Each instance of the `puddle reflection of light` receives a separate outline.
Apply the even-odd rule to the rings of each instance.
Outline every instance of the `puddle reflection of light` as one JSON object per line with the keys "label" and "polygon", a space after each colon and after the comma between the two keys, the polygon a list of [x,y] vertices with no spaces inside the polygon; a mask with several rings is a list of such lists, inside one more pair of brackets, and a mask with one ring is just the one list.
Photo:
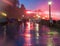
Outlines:
{"label": "puddle reflection of light", "polygon": [[36,28],[35,26],[36,30],[36,36],[39,37],[39,24],[36,24]]}
{"label": "puddle reflection of light", "polygon": [[35,25],[37,26],[35,26],[36,32],[36,43],[39,44],[39,24],[36,23]]}
{"label": "puddle reflection of light", "polygon": [[39,37],[39,33],[36,33],[36,36]]}
{"label": "puddle reflection of light", "polygon": [[31,36],[31,34],[25,34],[25,37],[30,38]]}
{"label": "puddle reflection of light", "polygon": [[30,22],[26,22],[26,31],[29,31],[30,33]]}
{"label": "puddle reflection of light", "polygon": [[36,24],[36,30],[38,33],[39,29],[39,24]]}
{"label": "puddle reflection of light", "polygon": [[31,39],[30,28],[30,22],[26,22],[26,29],[24,34],[25,38],[25,42],[24,46],[31,46]]}
{"label": "puddle reflection of light", "polygon": [[55,46],[53,39],[53,37],[51,35],[48,39],[47,46]]}
{"label": "puddle reflection of light", "polygon": [[[50,35],[49,36],[47,46],[55,46],[55,42],[54,42],[53,38],[57,36],[55,35],[58,35],[58,32],[54,31],[56,32],[49,32]],[[52,34],[54,35],[51,35]]]}

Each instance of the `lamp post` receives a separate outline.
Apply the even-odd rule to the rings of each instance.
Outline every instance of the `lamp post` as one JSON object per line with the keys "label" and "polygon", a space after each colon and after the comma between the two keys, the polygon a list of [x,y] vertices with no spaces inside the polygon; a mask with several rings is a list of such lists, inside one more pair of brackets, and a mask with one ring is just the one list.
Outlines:
{"label": "lamp post", "polygon": [[48,1],[49,9],[49,17],[50,23],[52,23],[51,12],[51,7],[52,1],[50,1],[52,0]]}

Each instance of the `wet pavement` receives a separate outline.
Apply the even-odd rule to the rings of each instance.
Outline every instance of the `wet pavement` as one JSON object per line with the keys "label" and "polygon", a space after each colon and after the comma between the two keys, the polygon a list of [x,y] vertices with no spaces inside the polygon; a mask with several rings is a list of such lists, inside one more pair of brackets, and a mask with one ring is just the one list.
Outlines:
{"label": "wet pavement", "polygon": [[[30,22],[26,22],[25,26],[24,26],[24,23],[22,23],[19,28],[19,31],[18,31],[18,36],[16,36],[14,40],[12,40],[10,39],[10,40],[8,40],[6,39],[6,37],[5,37],[5,41],[3,37],[2,38],[0,38],[0,43],[1,45],[0,46],[60,46],[60,36],[59,33],[57,31],[51,31],[51,29],[48,26],[42,25],[36,23],[35,24]],[[2,39],[3,38],[3,39]],[[7,40],[7,41],[6,40]]]}

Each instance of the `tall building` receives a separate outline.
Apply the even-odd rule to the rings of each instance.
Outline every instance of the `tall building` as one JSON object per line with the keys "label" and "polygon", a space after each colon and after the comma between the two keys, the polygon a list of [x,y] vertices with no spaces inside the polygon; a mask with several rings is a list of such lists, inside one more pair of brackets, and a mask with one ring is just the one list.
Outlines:
{"label": "tall building", "polygon": [[0,0],[0,12],[5,12],[6,13],[8,18],[17,18],[18,16],[19,4],[19,0]]}
{"label": "tall building", "polygon": [[8,5],[6,9],[8,17],[7,15],[7,17],[10,18],[16,18],[17,19],[18,18],[18,14],[19,4],[19,0],[9,0],[7,1],[11,4],[9,5]]}

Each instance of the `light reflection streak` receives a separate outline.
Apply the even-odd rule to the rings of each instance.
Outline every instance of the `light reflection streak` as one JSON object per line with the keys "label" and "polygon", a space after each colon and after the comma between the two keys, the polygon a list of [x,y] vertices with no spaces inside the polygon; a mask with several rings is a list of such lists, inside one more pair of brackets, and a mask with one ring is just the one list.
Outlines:
{"label": "light reflection streak", "polygon": [[26,26],[27,24],[26,28],[24,36],[25,36],[25,42],[24,46],[31,46],[31,39],[30,28],[30,22],[26,22]]}
{"label": "light reflection streak", "polygon": [[49,35],[49,37],[47,41],[47,46],[55,46],[54,42],[53,37],[52,35]]}
{"label": "light reflection streak", "polygon": [[39,41],[39,24],[35,23],[36,35],[36,42],[38,45]]}

